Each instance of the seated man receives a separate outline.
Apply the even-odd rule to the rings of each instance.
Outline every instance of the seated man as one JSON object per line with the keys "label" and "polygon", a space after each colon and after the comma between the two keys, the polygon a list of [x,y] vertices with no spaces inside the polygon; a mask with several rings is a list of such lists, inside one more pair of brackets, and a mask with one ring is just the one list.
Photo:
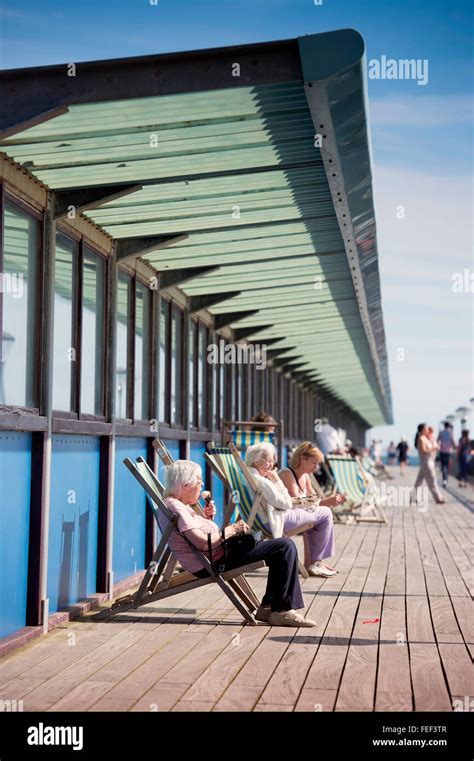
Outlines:
{"label": "seated man", "polygon": [[330,425],[327,418],[323,417],[321,420],[321,425],[320,430],[316,432],[316,437],[317,443],[323,455],[334,454],[343,455],[345,452],[339,433],[334,427]]}
{"label": "seated man", "polygon": [[290,468],[281,470],[280,475],[274,470],[275,460],[275,450],[272,444],[260,443],[248,448],[245,459],[251,473],[267,503],[259,510],[259,517],[268,528],[273,537],[277,537],[310,523],[314,525],[305,532],[305,566],[310,576],[334,577],[337,571],[323,563],[323,559],[332,556],[335,551],[332,513],[330,507],[340,504],[345,501],[345,495],[338,494],[333,497],[321,499],[317,496],[309,479],[309,475],[323,458],[323,454],[308,441],[296,448],[290,461],[295,467],[294,471]]}
{"label": "seated man", "polygon": [[[165,490],[164,501],[169,510],[178,515],[177,531],[172,532],[169,539],[169,547],[184,569],[199,577],[204,577],[209,574],[184,537],[193,545],[204,553],[208,553],[208,535],[210,535],[212,560],[216,561],[223,556],[221,531],[213,520],[199,515],[190,507],[198,501],[203,484],[201,469],[195,462],[184,460],[178,460],[166,468]],[[275,626],[312,627],[317,624],[296,610],[304,607],[298,576],[298,561],[296,547],[291,540],[282,538],[259,542],[255,548],[234,559],[230,565],[225,564],[225,571],[263,559],[269,569],[266,591],[261,605],[256,614],[257,619]],[[240,520],[225,528],[223,533],[225,538],[249,532],[249,526]],[[212,515],[216,507],[211,502],[207,514]],[[160,519],[166,524],[164,516]]]}

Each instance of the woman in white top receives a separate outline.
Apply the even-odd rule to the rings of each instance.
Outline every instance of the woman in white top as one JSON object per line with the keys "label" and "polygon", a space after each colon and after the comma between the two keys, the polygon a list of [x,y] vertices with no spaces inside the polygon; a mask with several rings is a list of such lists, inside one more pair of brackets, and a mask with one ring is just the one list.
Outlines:
{"label": "woman in white top", "polygon": [[[334,575],[338,572],[321,562],[334,554],[333,518],[330,507],[345,501],[343,495],[321,500],[317,497],[309,481],[308,492],[292,496],[286,484],[274,469],[276,458],[274,445],[267,443],[259,443],[247,449],[245,460],[251,474],[266,503],[259,511],[259,517],[268,528],[273,537],[281,536],[286,532],[309,523],[314,524],[305,533],[305,558],[304,563],[310,575],[328,577]],[[313,497],[306,507],[302,506],[302,497]]]}
{"label": "woman in white top", "polygon": [[444,504],[446,500],[444,500],[438,488],[435,467],[435,456],[438,446],[436,442],[429,439],[429,427],[424,423],[418,432],[417,443],[417,447],[419,455],[420,466],[414,486],[414,499],[417,504],[419,502],[418,495],[418,489],[425,480],[435,500],[439,504]]}

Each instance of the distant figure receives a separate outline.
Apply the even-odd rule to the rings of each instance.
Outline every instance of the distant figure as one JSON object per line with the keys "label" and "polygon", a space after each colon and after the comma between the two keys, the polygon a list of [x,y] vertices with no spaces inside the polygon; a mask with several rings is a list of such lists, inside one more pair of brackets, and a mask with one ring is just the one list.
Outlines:
{"label": "distant figure", "polygon": [[423,427],[418,431],[417,438],[417,446],[419,454],[420,466],[414,486],[415,492],[415,502],[417,499],[416,494],[416,490],[425,480],[429,488],[432,493],[436,503],[443,504],[446,502],[439,491],[437,483],[433,453],[433,449],[436,454],[437,444],[429,440],[429,429],[427,425],[423,423]]}
{"label": "distant figure", "polygon": [[[251,422],[268,424],[263,426],[253,425],[251,430],[259,430],[273,433],[275,432],[276,422],[274,418],[270,415],[262,411],[253,416],[251,419]],[[272,423],[272,426],[268,425]]]}
{"label": "distant figure", "polygon": [[418,439],[422,430],[428,424],[424,423],[420,423],[417,427],[417,431],[415,435],[414,444],[415,449],[418,449]]}
{"label": "distant figure", "polygon": [[316,435],[317,443],[324,455],[331,454],[344,454],[344,452],[339,435],[336,429],[330,425],[327,418],[323,417],[321,420],[321,429]]}
{"label": "distant figure", "polygon": [[468,484],[468,466],[471,456],[474,452],[471,448],[471,444],[469,434],[469,432],[466,428],[462,433],[458,443],[457,452],[458,464],[459,470],[458,475],[458,479],[460,487],[466,487]]}
{"label": "distant figure", "polygon": [[369,455],[374,462],[375,466],[385,477],[389,479],[393,479],[393,477],[386,468],[383,462],[382,457],[381,440],[372,439],[372,444],[369,450]]}
{"label": "distant figure", "polygon": [[388,463],[390,466],[394,466],[396,462],[397,458],[397,448],[394,443],[395,442],[391,441],[388,447],[387,451],[388,459]]}
{"label": "distant figure", "polygon": [[373,439],[369,450],[370,457],[375,461],[376,465],[378,465],[380,461],[381,457],[381,453],[379,443],[376,439]]}
{"label": "distant figure", "polygon": [[442,475],[442,482],[444,487],[447,485],[449,476],[449,471],[451,456],[456,447],[452,432],[452,425],[448,422],[444,422],[444,429],[439,434],[437,440],[439,447],[439,453]]}
{"label": "distant figure", "polygon": [[399,462],[401,475],[404,475],[406,473],[406,469],[408,465],[408,455],[409,447],[406,436],[402,436],[400,441],[397,446],[398,454],[398,460]]}

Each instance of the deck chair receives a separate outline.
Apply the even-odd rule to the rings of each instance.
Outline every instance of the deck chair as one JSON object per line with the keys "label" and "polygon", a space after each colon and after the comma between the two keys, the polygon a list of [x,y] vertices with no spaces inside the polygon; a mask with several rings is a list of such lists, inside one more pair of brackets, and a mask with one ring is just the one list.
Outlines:
{"label": "deck chair", "polygon": [[[277,451],[278,461],[281,467],[282,463],[283,447],[283,421],[272,423],[263,423],[252,421],[230,421],[222,420],[222,446],[228,446],[229,443],[233,443],[240,452],[244,452],[250,446],[258,443],[265,442],[272,443],[275,447]],[[274,427],[274,431],[266,430]]]}
{"label": "deck chair", "polygon": [[[313,488],[319,498],[322,499],[331,496],[336,493],[337,490],[335,486],[334,480],[331,473],[331,488],[326,492],[316,479],[315,475],[311,472],[310,477],[310,481]],[[340,511],[337,507],[332,509],[334,520],[339,523],[349,524],[355,521],[355,517],[349,516],[342,511]]]}
{"label": "deck chair", "polygon": [[[211,467],[216,473],[232,496],[225,513],[223,525],[227,525],[235,508],[237,508],[242,518],[252,529],[260,530],[265,538],[273,538],[258,516],[258,509],[264,502],[264,498],[236,447],[232,443],[227,447],[209,447],[209,452],[204,455]],[[304,542],[306,540],[304,533],[314,524],[308,523],[299,528],[284,534],[289,538],[302,534]],[[304,565],[299,560],[299,568],[301,575],[306,579],[309,575]]]}
{"label": "deck chair", "polygon": [[167,508],[162,497],[164,487],[143,458],[139,457],[134,463],[127,457],[123,462],[145,491],[155,519],[161,531],[162,527],[159,520],[160,514],[165,520],[166,526],[163,530],[161,538],[139,587],[135,593],[118,599],[108,611],[111,616],[126,610],[135,609],[145,604],[213,583],[217,583],[240,613],[249,624],[258,625],[253,613],[261,605],[244,574],[258,569],[266,565],[262,560],[222,573],[216,573],[205,553],[201,552],[189,542],[190,547],[210,574],[207,578],[200,578],[187,571],[183,571],[173,576],[169,566],[177,563],[168,546],[168,540],[171,533],[177,527],[178,517]]}
{"label": "deck chair", "polygon": [[377,499],[376,490],[372,488],[365,478],[358,462],[349,456],[328,455],[326,459],[332,471],[338,491],[348,494],[348,509],[341,511],[341,515],[345,513],[354,516],[357,522],[374,522],[387,523],[383,510]]}

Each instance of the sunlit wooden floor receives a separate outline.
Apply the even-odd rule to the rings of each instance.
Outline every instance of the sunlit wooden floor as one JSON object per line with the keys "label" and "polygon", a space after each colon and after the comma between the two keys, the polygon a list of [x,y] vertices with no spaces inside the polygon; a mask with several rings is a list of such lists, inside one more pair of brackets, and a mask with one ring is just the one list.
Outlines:
{"label": "sunlit wooden floor", "polygon": [[[328,580],[310,578],[302,584],[308,614],[318,622],[315,630],[243,626],[240,617],[215,584],[115,618],[107,623],[94,622],[89,614],[56,630],[0,661],[0,700],[23,700],[23,711],[433,711],[469,710],[469,696],[473,696],[472,661],[474,648],[470,551],[472,547],[473,516],[469,508],[448,494],[448,504],[437,506],[431,500],[426,513],[414,507],[386,507],[388,525],[335,526],[337,554],[332,560],[340,574]],[[265,585],[265,569],[249,577],[255,591],[262,593]],[[397,473],[390,486],[412,483],[416,471],[411,469],[404,482]]]}

